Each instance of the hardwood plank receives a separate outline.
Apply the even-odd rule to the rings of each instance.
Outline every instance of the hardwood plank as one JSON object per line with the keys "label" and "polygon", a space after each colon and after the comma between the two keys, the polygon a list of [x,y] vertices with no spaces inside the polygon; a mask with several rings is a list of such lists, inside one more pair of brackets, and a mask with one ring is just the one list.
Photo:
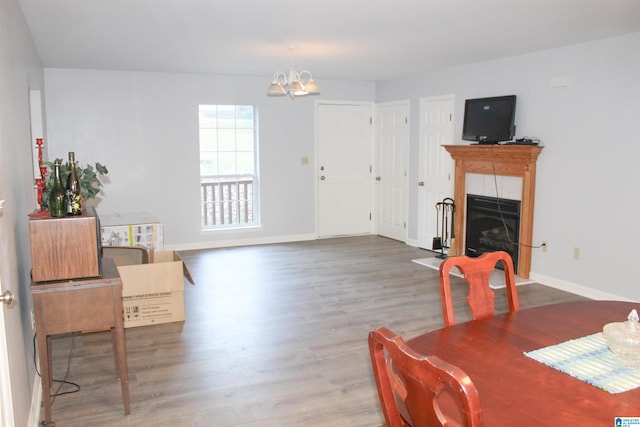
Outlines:
{"label": "hardwood plank", "polygon": [[[367,337],[369,330],[384,325],[408,338],[443,326],[437,271],[410,261],[436,254],[374,235],[294,243],[180,252],[196,281],[196,286],[185,286],[186,322],[126,329],[132,415],[124,417],[119,383],[116,378],[109,334],[104,332],[60,337],[53,340],[54,378],[63,378],[70,355],[68,380],[81,384],[81,392],[55,398],[52,415],[57,425],[70,426],[275,426],[372,426],[381,424],[382,420],[368,354]],[[518,286],[521,308],[583,298],[537,284]],[[460,279],[453,282],[456,316],[461,321],[469,318]],[[498,289],[496,297],[496,311],[506,311],[505,298]]]}

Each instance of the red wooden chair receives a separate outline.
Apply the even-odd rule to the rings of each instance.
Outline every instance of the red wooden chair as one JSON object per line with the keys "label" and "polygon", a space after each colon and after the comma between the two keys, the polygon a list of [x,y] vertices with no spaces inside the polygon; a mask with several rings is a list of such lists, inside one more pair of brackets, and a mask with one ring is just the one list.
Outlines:
{"label": "red wooden chair", "polygon": [[443,313],[445,326],[450,326],[455,324],[450,281],[450,271],[454,266],[459,269],[469,286],[469,292],[467,296],[467,301],[470,307],[473,319],[481,319],[490,317],[494,315],[494,305],[495,293],[489,286],[489,279],[498,262],[502,262],[504,273],[507,295],[510,311],[517,311],[519,306],[515,280],[513,262],[509,254],[503,251],[487,252],[476,258],[464,256],[447,257],[442,263],[439,268]]}
{"label": "red wooden chair", "polygon": [[411,349],[402,338],[386,328],[379,328],[369,333],[369,347],[377,388],[387,427],[418,427],[449,426],[455,423],[448,417],[453,413],[461,424],[468,427],[476,427],[483,426],[483,420],[478,393],[470,378],[459,368],[444,361],[435,356],[424,356]]}

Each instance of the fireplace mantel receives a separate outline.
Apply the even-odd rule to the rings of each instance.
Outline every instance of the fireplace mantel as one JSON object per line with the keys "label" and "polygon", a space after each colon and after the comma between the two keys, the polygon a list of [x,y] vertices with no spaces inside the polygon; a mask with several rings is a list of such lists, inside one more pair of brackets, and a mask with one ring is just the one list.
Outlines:
{"label": "fireplace mantel", "polygon": [[535,191],[536,161],[543,147],[531,145],[443,145],[455,161],[455,181],[454,185],[455,215],[454,221],[455,227],[454,236],[464,236],[455,240],[455,251],[459,254],[463,254],[465,230],[466,173],[521,177],[522,181],[521,215],[520,222],[520,249],[517,270],[520,277],[529,278],[531,266],[531,253]]}

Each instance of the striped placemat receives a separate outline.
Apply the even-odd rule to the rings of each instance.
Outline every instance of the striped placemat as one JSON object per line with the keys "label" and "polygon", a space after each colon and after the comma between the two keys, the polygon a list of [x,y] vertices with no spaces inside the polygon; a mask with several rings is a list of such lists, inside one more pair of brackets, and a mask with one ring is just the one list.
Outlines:
{"label": "striped placemat", "polygon": [[544,364],[604,390],[612,394],[624,392],[635,388],[640,387],[640,369],[634,369],[621,366],[615,362],[613,354],[609,349],[601,332],[591,335],[528,352],[524,352],[525,355]]}

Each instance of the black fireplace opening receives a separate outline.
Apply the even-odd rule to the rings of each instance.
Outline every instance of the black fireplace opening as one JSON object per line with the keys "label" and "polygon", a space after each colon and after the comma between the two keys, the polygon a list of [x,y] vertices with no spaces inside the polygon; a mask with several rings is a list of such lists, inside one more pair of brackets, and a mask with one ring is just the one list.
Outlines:
{"label": "black fireplace opening", "polygon": [[[520,214],[521,201],[491,197],[467,194],[467,205],[465,235],[466,246],[465,255],[473,257],[478,257],[486,252],[505,251],[511,256],[514,266],[514,273],[517,273],[519,246]],[[497,268],[503,268],[500,262]]]}

